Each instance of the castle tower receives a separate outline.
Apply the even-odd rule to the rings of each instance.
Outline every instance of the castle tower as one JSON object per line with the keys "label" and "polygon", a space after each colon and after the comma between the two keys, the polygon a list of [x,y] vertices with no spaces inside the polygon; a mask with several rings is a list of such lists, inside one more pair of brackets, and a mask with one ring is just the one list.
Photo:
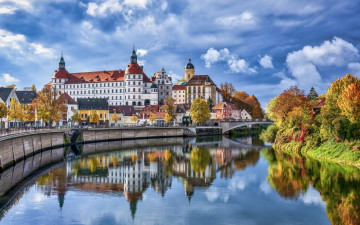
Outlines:
{"label": "castle tower", "polygon": [[185,74],[184,78],[187,83],[195,74],[195,70],[194,66],[191,62],[190,56],[187,64],[185,67],[185,71],[184,76]]}

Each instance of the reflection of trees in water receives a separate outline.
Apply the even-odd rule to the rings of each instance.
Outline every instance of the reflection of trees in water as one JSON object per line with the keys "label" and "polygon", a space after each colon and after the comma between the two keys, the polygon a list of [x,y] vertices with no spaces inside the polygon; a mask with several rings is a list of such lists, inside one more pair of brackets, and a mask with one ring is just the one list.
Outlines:
{"label": "reflection of trees in water", "polygon": [[297,198],[301,192],[306,192],[310,184],[319,191],[323,201],[326,201],[326,212],[332,224],[346,224],[351,225],[360,224],[360,170],[354,167],[342,166],[333,163],[321,162],[309,159],[304,159],[299,157],[291,156],[280,153],[275,153],[271,150],[264,150],[262,155],[266,158],[269,164],[267,180],[268,179],[270,184],[281,196],[289,198]]}
{"label": "reflection of trees in water", "polygon": [[249,151],[246,155],[243,155],[240,157],[235,158],[234,162],[234,166],[236,170],[243,170],[250,165],[253,166],[256,164],[259,159],[260,154],[259,151],[255,150],[251,150],[253,151]]}
{"label": "reflection of trees in water", "polygon": [[192,168],[195,173],[204,173],[206,168],[209,164],[210,158],[210,152],[204,148],[202,147],[197,147],[191,151],[190,157],[190,161]]}

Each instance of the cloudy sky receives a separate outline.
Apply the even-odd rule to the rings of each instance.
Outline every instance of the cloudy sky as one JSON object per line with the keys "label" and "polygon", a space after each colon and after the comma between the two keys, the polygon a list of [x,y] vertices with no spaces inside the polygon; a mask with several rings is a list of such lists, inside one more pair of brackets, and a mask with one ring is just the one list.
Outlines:
{"label": "cloudy sky", "polygon": [[187,0],[182,1],[148,0],[0,0],[0,86],[15,83],[20,89],[35,84],[38,88],[49,82],[54,71],[58,66],[59,58],[63,50],[68,72],[78,72],[126,69],[134,42],[138,51],[139,59],[144,66],[145,73],[149,76],[158,71],[164,66],[167,72],[176,80],[183,76],[184,67],[190,54],[197,74],[209,74],[218,86],[222,82],[232,82],[236,88],[257,96],[264,108],[270,99],[292,85],[296,85],[308,92],[313,85],[319,93],[325,92],[333,80],[349,73],[360,76],[360,0],[298,0],[251,0],[247,1],[231,0]]}

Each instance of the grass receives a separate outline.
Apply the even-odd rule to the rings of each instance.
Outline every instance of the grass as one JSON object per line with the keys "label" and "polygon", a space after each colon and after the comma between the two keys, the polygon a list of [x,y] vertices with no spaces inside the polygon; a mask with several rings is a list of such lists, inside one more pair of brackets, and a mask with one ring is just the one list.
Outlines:
{"label": "grass", "polygon": [[327,142],[314,149],[312,149],[306,152],[306,155],[312,158],[340,163],[342,164],[346,164],[353,165],[359,167],[360,167],[360,151],[354,150],[349,147],[349,146],[343,143],[331,142]]}

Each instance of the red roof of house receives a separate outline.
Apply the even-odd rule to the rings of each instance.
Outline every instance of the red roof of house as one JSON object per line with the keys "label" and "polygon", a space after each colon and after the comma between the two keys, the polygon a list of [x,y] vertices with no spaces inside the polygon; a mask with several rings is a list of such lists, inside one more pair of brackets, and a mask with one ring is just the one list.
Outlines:
{"label": "red roof of house", "polygon": [[156,119],[164,119],[166,113],[164,112],[154,112],[154,115]]}
{"label": "red roof of house", "polygon": [[143,76],[143,82],[146,83],[152,83],[152,82],[147,76],[144,72],[142,72]]}
{"label": "red roof of house", "polygon": [[210,83],[210,85],[215,85],[213,81],[211,79],[209,75],[194,75],[187,83],[186,85],[188,86],[195,85],[205,85],[205,83]]}
{"label": "red roof of house", "polygon": [[115,113],[119,113],[124,115],[125,116],[133,116],[131,115],[136,114],[136,111],[134,107],[132,106],[109,106],[109,112],[112,113],[115,111],[117,112]]}
{"label": "red roof of house", "polygon": [[147,106],[140,111],[140,113],[147,113],[154,112],[158,112],[160,111],[160,107],[162,106],[159,105],[149,105]]}
{"label": "red roof of house", "polygon": [[69,78],[66,84],[83,83],[88,83],[109,82],[115,82],[124,81],[124,71],[120,70],[114,70],[110,71],[104,71],[86,72],[74,73],[70,74]]}
{"label": "red roof of house", "polygon": [[65,92],[60,96],[60,98],[64,98],[65,103],[68,104],[76,104],[78,103]]}
{"label": "red roof of house", "polygon": [[125,74],[141,74],[143,73],[143,69],[137,64],[129,64],[125,71]]}
{"label": "red roof of house", "polygon": [[58,71],[57,69],[53,75],[53,78],[69,78],[69,74],[67,70],[65,69],[58,69]]}
{"label": "red roof of house", "polygon": [[232,110],[239,110],[233,103],[227,102],[220,102],[217,104],[212,108],[213,110],[220,109],[228,108]]}
{"label": "red roof of house", "polygon": [[175,90],[185,90],[186,86],[185,88],[185,85],[174,85],[172,88],[173,92]]}
{"label": "red roof of house", "polygon": [[326,99],[324,98],[320,98],[318,104],[313,107],[314,108],[321,108],[325,105],[326,101]]}

